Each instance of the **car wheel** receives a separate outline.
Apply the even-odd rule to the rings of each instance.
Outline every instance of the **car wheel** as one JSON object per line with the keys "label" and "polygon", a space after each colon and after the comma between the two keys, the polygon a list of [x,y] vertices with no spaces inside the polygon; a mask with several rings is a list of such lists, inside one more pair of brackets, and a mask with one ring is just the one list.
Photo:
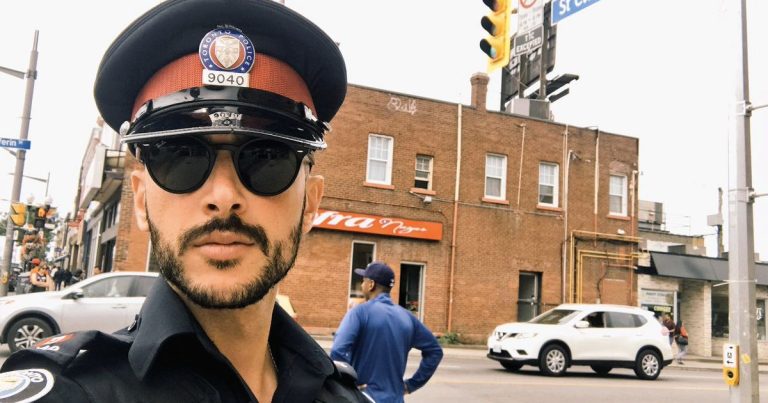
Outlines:
{"label": "car wheel", "polygon": [[662,366],[659,354],[652,350],[647,349],[640,352],[637,357],[634,370],[638,378],[646,380],[655,380],[660,374]]}
{"label": "car wheel", "polygon": [[539,366],[542,373],[549,376],[561,376],[565,374],[567,367],[567,354],[564,348],[558,345],[550,345],[544,349],[539,358]]}
{"label": "car wheel", "polygon": [[514,362],[507,362],[501,361],[500,363],[504,369],[508,370],[509,371],[518,371],[523,365],[522,363]]}
{"label": "car wheel", "polygon": [[593,371],[599,375],[605,375],[609,373],[612,369],[614,367],[603,365],[592,365],[591,367]]}
{"label": "car wheel", "polygon": [[53,335],[51,326],[46,322],[37,318],[23,318],[13,323],[6,336],[6,340],[12,353],[32,346],[39,341]]}

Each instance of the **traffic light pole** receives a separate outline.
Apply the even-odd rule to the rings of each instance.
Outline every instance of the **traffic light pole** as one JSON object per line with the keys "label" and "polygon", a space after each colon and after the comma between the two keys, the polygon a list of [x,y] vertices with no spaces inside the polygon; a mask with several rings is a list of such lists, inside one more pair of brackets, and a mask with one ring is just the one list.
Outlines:
{"label": "traffic light pole", "polygon": [[[35,30],[34,40],[32,49],[30,53],[29,66],[26,75],[26,87],[23,111],[21,120],[20,139],[25,141],[28,137],[31,116],[31,110],[34,86],[37,73],[36,67],[38,55],[37,48],[39,31]],[[8,281],[14,241],[13,235],[14,229],[14,224],[9,213],[6,229],[6,235],[2,263],[0,266],[0,296],[6,296],[8,292]],[[15,203],[19,201],[26,153],[25,149],[19,149],[16,153],[16,163],[11,198],[11,203]]]}
{"label": "traffic light pole", "polygon": [[753,109],[749,101],[746,7],[746,0],[730,2],[727,6],[726,20],[733,43],[729,47],[734,52],[729,59],[733,61],[734,85],[733,124],[730,135],[729,220],[729,342],[736,345],[736,361],[738,380],[730,389],[730,401],[734,403],[759,402],[758,381],[758,352],[757,347],[755,263],[753,233],[753,204],[755,195],[752,188],[751,171],[750,118]]}

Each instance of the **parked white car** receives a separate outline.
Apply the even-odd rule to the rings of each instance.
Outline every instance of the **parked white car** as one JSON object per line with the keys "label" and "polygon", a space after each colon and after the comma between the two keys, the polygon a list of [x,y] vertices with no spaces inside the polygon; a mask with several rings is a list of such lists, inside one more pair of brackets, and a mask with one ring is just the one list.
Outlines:
{"label": "parked white car", "polygon": [[538,366],[543,374],[561,377],[571,365],[589,365],[597,373],[603,375],[615,368],[632,368],[639,378],[649,380],[657,379],[662,368],[672,362],[673,356],[668,337],[652,312],[636,307],[601,304],[563,304],[524,323],[508,323],[497,326],[487,341],[488,351],[487,358],[498,361],[506,370],[517,371],[524,365]]}
{"label": "parked white car", "polygon": [[139,312],[149,290],[158,277],[158,273],[146,272],[116,272],[97,275],[74,284],[60,291],[43,292],[4,297],[0,298],[0,343],[8,343],[11,352],[32,346],[38,341],[55,334],[86,330],[98,330],[110,333],[130,325]]}

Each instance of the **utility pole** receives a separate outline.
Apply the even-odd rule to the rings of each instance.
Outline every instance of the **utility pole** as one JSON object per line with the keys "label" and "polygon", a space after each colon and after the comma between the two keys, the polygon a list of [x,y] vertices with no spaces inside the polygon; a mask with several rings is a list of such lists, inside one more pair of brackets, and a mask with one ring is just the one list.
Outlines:
{"label": "utility pole", "polygon": [[[25,141],[28,137],[32,102],[35,81],[37,76],[37,72],[36,68],[38,55],[37,48],[39,31],[35,30],[33,45],[30,55],[29,66],[26,75],[26,87],[22,118],[21,119],[20,139]],[[2,261],[0,265],[0,296],[6,296],[8,292],[8,281],[14,242],[13,234],[14,226],[9,213],[7,224],[6,236]],[[11,203],[15,203],[19,201],[26,153],[25,149],[19,149],[16,153],[16,163],[11,198]],[[14,75],[14,71],[10,69],[4,68],[2,72],[9,72]]]}
{"label": "utility pole", "polygon": [[[735,350],[735,364],[738,371],[738,382],[730,388],[730,402],[735,403],[757,403],[759,399],[757,334],[755,297],[756,293],[753,230],[753,212],[754,192],[752,188],[751,169],[750,121],[752,107],[749,100],[748,60],[746,6],[746,0],[730,1],[726,6],[727,33],[733,42],[728,47],[734,52],[726,60],[731,60],[734,75],[733,122],[729,143],[730,154],[729,203],[729,336],[730,352]],[[724,351],[724,365],[726,355]]]}

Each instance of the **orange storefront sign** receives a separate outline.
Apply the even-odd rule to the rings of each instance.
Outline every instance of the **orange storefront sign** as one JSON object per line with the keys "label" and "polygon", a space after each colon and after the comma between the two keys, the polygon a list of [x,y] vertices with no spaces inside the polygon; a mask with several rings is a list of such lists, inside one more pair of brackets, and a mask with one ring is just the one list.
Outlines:
{"label": "orange storefront sign", "polygon": [[412,238],[438,241],[442,239],[442,224],[437,222],[417,221],[396,218],[376,216],[357,213],[342,212],[319,209],[317,217],[313,220],[313,227],[334,230],[382,235],[389,236]]}

